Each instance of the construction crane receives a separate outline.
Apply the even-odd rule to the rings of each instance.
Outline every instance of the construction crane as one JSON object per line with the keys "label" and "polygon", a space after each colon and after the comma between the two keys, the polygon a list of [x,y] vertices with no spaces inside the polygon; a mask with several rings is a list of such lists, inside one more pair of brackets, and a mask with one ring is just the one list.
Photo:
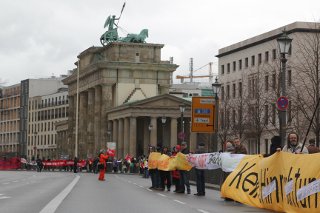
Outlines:
{"label": "construction crane", "polygon": [[190,82],[192,83],[193,82],[193,78],[209,78],[209,82],[212,83],[213,81],[213,77],[214,75],[212,73],[212,64],[214,63],[210,62],[201,67],[196,70],[195,71],[199,70],[208,65],[209,65],[209,73],[208,75],[204,75],[194,76],[193,73],[194,72],[193,69],[193,58],[190,58],[189,68],[190,70],[190,75],[188,76],[184,76],[178,75],[177,74],[176,79],[180,79],[181,83],[184,83],[184,79],[186,78],[190,78]]}

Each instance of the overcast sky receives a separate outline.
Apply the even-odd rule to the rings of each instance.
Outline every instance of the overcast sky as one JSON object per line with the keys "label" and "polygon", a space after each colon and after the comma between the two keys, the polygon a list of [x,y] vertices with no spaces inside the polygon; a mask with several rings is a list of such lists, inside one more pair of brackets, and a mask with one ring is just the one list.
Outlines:
{"label": "overcast sky", "polygon": [[[252,0],[128,0],[8,0],[0,0],[0,82],[7,86],[17,83],[24,79],[48,77],[53,74],[57,76],[65,73],[75,67],[74,63],[77,59],[77,55],[90,46],[101,46],[99,38],[106,31],[103,27],[106,19],[109,15],[119,16],[123,3],[126,2],[126,6],[121,17],[119,24],[121,28],[118,32],[122,38],[128,33],[138,33],[145,28],[149,29],[149,37],[145,40],[149,43],[158,43],[166,45],[162,51],[162,60],[169,60],[170,56],[174,57],[174,63],[180,65],[174,75],[188,75],[190,57],[194,58],[194,71],[210,62],[214,62],[214,72],[217,72],[217,60],[215,56],[219,49],[296,21],[320,21],[320,0],[314,0],[270,0],[266,1]],[[208,65],[194,73],[194,75],[208,75]]]}

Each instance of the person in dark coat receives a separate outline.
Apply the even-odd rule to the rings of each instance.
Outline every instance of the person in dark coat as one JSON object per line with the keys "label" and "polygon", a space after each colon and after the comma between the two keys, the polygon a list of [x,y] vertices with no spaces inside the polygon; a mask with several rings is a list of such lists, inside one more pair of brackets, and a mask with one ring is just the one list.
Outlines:
{"label": "person in dark coat", "polygon": [[[197,193],[196,193],[193,195],[200,196],[205,196],[205,170],[203,169],[199,169],[195,168],[196,177]],[[198,148],[195,153],[197,154],[201,154],[205,153],[204,147],[205,149],[205,144],[203,143],[199,143],[198,146]]]}
{"label": "person in dark coat", "polygon": [[281,145],[281,137],[279,136],[273,136],[271,139],[270,154],[270,155],[274,154],[277,150],[279,148],[281,149],[282,148]]}
{"label": "person in dark coat", "polygon": [[[165,171],[159,170],[160,178],[160,185],[159,190],[164,190],[165,188],[165,184],[167,187],[167,191],[170,191],[171,187],[171,172],[169,171]],[[171,152],[168,149],[168,147],[163,147],[162,152],[162,154],[167,155],[170,157],[171,156]]]}
{"label": "person in dark coat", "polygon": [[74,162],[73,169],[74,173],[77,173],[77,169],[78,159],[77,157],[74,158]]}
{"label": "person in dark coat", "polygon": [[[179,193],[185,193],[185,185],[187,189],[187,194],[190,194],[191,192],[189,180],[189,171],[179,170],[180,174],[180,187],[179,191],[176,192]],[[181,143],[181,153],[186,155],[190,153],[187,145],[187,141],[186,143],[185,141]]]}

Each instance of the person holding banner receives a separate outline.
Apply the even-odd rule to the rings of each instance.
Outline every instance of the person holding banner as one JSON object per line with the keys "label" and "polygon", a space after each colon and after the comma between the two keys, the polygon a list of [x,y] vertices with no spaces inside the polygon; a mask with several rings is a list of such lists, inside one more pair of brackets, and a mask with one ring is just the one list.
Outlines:
{"label": "person holding banner", "polygon": [[241,143],[240,138],[236,137],[235,139],[234,137],[234,145],[235,147],[234,154],[247,154],[247,151],[246,147],[242,144]]}
{"label": "person holding banner", "polygon": [[[179,193],[185,193],[185,185],[187,189],[187,194],[190,194],[191,192],[189,180],[189,171],[179,170],[180,176],[180,187],[179,191],[176,192]],[[187,144],[187,142],[183,141],[181,144],[181,153],[186,155],[189,154],[189,150]]]}
{"label": "person holding banner", "polygon": [[[160,180],[160,188],[159,186],[158,190],[164,190],[165,188],[165,182],[167,186],[167,191],[170,191],[171,185],[171,172],[169,171],[165,171],[159,170]],[[171,156],[171,152],[168,149],[168,147],[163,147],[162,151],[162,155],[166,155],[170,157]]]}
{"label": "person holding banner", "polygon": [[99,172],[99,176],[98,180],[101,181],[105,181],[105,174],[106,164],[106,160],[107,160],[109,156],[106,154],[105,153],[104,155],[105,151],[103,148],[101,151],[100,149],[99,156],[99,161],[98,166]]}
{"label": "person holding banner", "polygon": [[[196,193],[193,195],[200,196],[205,196],[205,173],[204,169],[199,169],[195,168],[196,178],[197,193]],[[205,149],[205,145],[204,143],[200,143],[198,144],[198,148],[195,153],[196,154],[201,154],[205,153],[204,147]]]}
{"label": "person holding banner", "polygon": [[288,134],[287,141],[287,145],[284,146],[282,150],[282,151],[287,152],[289,152],[297,154],[307,154],[309,153],[307,148],[304,146],[301,153],[302,144],[297,141],[299,141],[299,137],[297,133],[293,132],[291,132]]}

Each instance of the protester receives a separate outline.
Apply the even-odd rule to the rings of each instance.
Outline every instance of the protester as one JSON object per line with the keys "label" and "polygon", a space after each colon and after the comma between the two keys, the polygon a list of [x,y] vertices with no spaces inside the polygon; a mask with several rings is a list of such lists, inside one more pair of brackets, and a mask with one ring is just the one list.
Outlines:
{"label": "protester", "polygon": [[[151,184],[152,184],[150,188],[148,189],[153,189],[158,188],[158,186],[156,178],[156,169],[150,169],[149,167],[149,172],[151,180]],[[150,146],[149,149],[149,155],[153,152],[155,152],[156,151],[154,146]]]}
{"label": "protester", "polygon": [[279,147],[281,150],[281,137],[279,136],[273,136],[271,139],[270,154],[270,155],[274,154],[277,150]]}
{"label": "protester", "polygon": [[226,147],[225,151],[227,152],[234,153],[235,149],[235,148],[232,142],[231,141],[227,141],[226,143]]}
{"label": "protester", "polygon": [[[159,190],[164,190],[165,188],[165,184],[167,187],[167,191],[170,191],[171,185],[171,172],[169,171],[165,171],[159,170],[160,180],[160,185]],[[168,147],[163,147],[162,152],[162,154],[166,155],[171,156],[171,152],[168,149]]]}
{"label": "protester", "polygon": [[[175,186],[175,188],[174,192],[178,192],[180,188],[180,174],[178,170],[174,170],[172,171],[171,172],[172,178],[172,182]],[[176,155],[181,149],[180,145],[175,145],[177,146],[173,147],[172,157],[176,156]]]}
{"label": "protester", "polygon": [[[196,178],[197,193],[196,193],[193,195],[200,196],[205,196],[205,173],[204,169],[199,169],[195,168]],[[196,154],[201,154],[205,153],[204,147],[205,149],[205,145],[204,143],[200,143],[198,144],[198,148],[195,153]]]}
{"label": "protester", "polygon": [[235,147],[235,149],[234,153],[237,154],[247,154],[247,150],[244,145],[243,145],[238,137],[236,137],[233,142]]}
{"label": "protester", "polygon": [[310,139],[309,142],[309,146],[307,147],[309,154],[317,153],[320,152],[319,148],[315,145],[315,139]]}
{"label": "protester", "polygon": [[41,172],[43,168],[43,162],[42,161],[38,156],[36,161],[37,167],[37,172]]}
{"label": "protester", "polygon": [[73,172],[76,173],[78,172],[78,158],[76,157],[74,157],[74,163],[73,168]]}
{"label": "protester", "polygon": [[304,146],[301,153],[302,144],[300,143],[299,142],[299,138],[297,133],[293,132],[292,132],[288,134],[287,141],[287,145],[284,146],[282,150],[282,151],[287,152],[296,153],[294,154],[299,154],[303,153],[304,154],[308,154],[308,149]]}
{"label": "protester", "polygon": [[[179,191],[176,192],[179,193],[185,193],[185,185],[187,189],[187,194],[189,194],[191,193],[189,181],[189,171],[179,170],[180,176],[180,187]],[[189,154],[189,150],[187,145],[187,141],[186,143],[185,141],[181,143],[181,153],[186,155]]]}
{"label": "protester", "polygon": [[99,156],[99,161],[98,166],[99,172],[99,176],[98,180],[101,181],[105,181],[105,176],[106,164],[106,160],[107,160],[109,156],[107,154],[103,154],[105,153],[105,151],[103,148],[101,151],[100,149]]}

